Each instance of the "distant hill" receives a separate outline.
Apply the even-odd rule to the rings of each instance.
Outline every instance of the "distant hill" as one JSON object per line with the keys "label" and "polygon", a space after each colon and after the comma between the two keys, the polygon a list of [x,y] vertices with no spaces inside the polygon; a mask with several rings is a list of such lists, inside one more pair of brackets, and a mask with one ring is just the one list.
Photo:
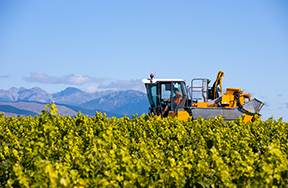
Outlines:
{"label": "distant hill", "polygon": [[146,99],[148,102],[146,94],[142,93],[143,92],[128,90],[130,91],[118,91],[90,101],[86,102],[81,105],[82,107],[90,109],[94,109],[95,107],[102,110],[106,110],[109,111],[127,104],[132,104],[139,100]]}
{"label": "distant hill", "polygon": [[[3,107],[8,106],[10,106],[14,108],[14,113],[18,113],[16,114],[19,115],[26,115],[24,116],[30,115],[32,116],[40,114],[42,110],[45,110],[45,106],[47,103],[34,102],[28,101],[20,101],[18,102],[0,102],[0,112],[4,112],[5,116],[8,111]],[[60,114],[63,115],[67,115],[73,116],[77,114],[77,111],[74,111],[73,109],[66,107],[62,105],[57,105],[57,108]],[[21,111],[25,111],[28,112],[24,114],[19,112],[23,112]],[[15,110],[18,109],[19,113]],[[32,113],[27,113],[30,112]]]}
{"label": "distant hill", "polygon": [[0,105],[0,113],[2,113],[2,112],[6,114],[4,115],[10,116],[14,116],[18,115],[27,116],[31,115],[32,116],[38,115],[37,113],[27,110],[22,110],[12,106],[8,105]]}
{"label": "distant hill", "polygon": [[25,101],[29,101],[46,102],[52,101],[52,96],[44,90],[38,87],[35,87],[30,89],[22,88],[24,87],[18,88],[13,87],[8,90],[0,90],[0,101],[7,102]]}
{"label": "distant hill", "polygon": [[33,116],[41,113],[41,111],[45,109],[45,105],[53,101],[56,103],[58,111],[62,115],[66,115],[75,116],[80,110],[83,115],[95,116],[96,111],[106,113],[108,117],[116,116],[117,117],[121,117],[125,114],[128,116],[138,113],[140,115],[148,112],[149,105],[148,102],[147,95],[141,92],[132,90],[126,91],[109,91],[90,93],[86,93],[79,89],[73,87],[69,87],[62,91],[52,94],[47,93],[46,91],[38,87],[27,89],[22,87],[18,88],[13,87],[8,90],[0,90],[0,114],[2,111],[6,115],[10,114],[14,116],[21,115],[27,116],[29,115]]}

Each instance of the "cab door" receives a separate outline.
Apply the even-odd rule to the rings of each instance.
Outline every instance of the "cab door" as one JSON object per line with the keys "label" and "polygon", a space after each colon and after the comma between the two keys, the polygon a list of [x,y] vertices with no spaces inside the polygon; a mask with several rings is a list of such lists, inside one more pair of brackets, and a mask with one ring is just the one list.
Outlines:
{"label": "cab door", "polygon": [[185,87],[185,85],[183,82],[179,82],[173,81],[171,82],[161,82],[159,85],[160,94],[161,98],[161,101],[165,100],[169,100],[169,103],[162,103],[162,105],[168,105],[169,109],[175,111],[176,108],[178,107],[182,107],[184,108],[186,103],[182,101],[185,100],[186,102],[187,98]]}

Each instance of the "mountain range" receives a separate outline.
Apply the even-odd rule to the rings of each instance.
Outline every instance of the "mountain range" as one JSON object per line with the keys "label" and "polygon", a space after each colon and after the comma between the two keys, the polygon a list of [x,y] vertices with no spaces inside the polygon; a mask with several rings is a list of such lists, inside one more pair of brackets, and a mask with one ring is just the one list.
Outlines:
{"label": "mountain range", "polygon": [[133,90],[123,91],[115,91],[111,90],[91,93],[87,93],[77,88],[69,87],[62,91],[56,93],[50,94],[44,90],[38,87],[27,89],[23,87],[19,88],[12,87],[8,90],[0,89],[0,113],[3,113],[7,116],[32,116],[39,115],[42,110],[45,110],[45,105],[53,101],[56,105],[58,112],[62,115],[75,116],[80,110],[83,115],[95,116],[96,111],[106,113],[109,118],[113,116],[120,117],[126,115],[129,117],[137,113],[139,115],[148,112],[149,105],[147,95],[142,92]]}

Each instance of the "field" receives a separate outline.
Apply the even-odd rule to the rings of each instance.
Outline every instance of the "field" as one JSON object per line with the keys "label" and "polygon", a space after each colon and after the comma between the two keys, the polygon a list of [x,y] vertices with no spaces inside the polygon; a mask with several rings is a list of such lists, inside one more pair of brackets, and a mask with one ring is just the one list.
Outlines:
{"label": "field", "polygon": [[271,118],[264,122],[259,119],[252,123],[244,124],[242,118],[229,122],[224,122],[221,117],[206,120],[199,118],[194,121],[181,121],[169,118],[160,121],[147,115],[108,119],[105,114],[97,113],[95,117],[82,116],[80,112],[74,117],[58,115],[55,104],[48,104],[47,109],[38,116],[32,117],[7,117],[2,114],[0,116],[0,187],[274,187],[288,187],[288,124]]}

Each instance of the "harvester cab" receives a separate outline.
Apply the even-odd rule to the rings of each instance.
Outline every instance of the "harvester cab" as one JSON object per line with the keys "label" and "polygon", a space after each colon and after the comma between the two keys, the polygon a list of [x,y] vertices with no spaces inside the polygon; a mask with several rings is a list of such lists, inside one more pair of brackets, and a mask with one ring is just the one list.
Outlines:
{"label": "harvester cab", "polygon": [[[154,114],[158,116],[165,117],[169,116],[173,117],[177,114],[179,117],[179,111],[185,111],[188,105],[188,95],[185,80],[181,79],[154,79],[154,74],[150,74],[150,79],[144,79],[141,81],[145,84],[147,92],[148,99],[150,104],[149,113],[150,114]],[[185,113],[186,116],[189,117],[189,114]]]}
{"label": "harvester cab", "polygon": [[219,71],[212,87],[209,87],[210,80],[206,78],[196,78],[191,81],[191,86],[186,86],[185,80],[181,79],[155,79],[153,74],[151,74],[149,79],[143,79],[142,81],[145,85],[149,102],[150,103],[149,114],[153,114],[162,118],[169,116],[173,117],[177,116],[181,120],[187,120],[190,115],[193,119],[197,119],[200,116],[205,119],[221,115],[225,121],[234,120],[243,115],[244,115],[244,122],[252,121],[256,116],[260,116],[259,112],[263,106],[265,104],[257,99],[250,100],[251,96],[250,94],[245,94],[240,88],[227,88],[225,93],[223,95],[222,86],[222,78],[225,72]]}

